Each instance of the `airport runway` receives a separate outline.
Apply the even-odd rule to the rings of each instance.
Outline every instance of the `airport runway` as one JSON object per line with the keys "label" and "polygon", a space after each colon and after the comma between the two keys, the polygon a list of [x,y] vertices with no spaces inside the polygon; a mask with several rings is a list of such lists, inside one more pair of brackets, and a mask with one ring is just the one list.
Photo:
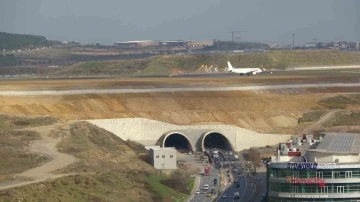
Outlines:
{"label": "airport runway", "polygon": [[167,75],[169,74],[157,75],[135,75],[113,76],[89,76],[63,77],[53,77],[49,76],[37,78],[27,77],[0,77],[0,80],[22,81],[25,80],[31,81],[34,80],[80,80],[103,79],[126,78],[210,78],[233,77],[262,77],[266,76],[297,75],[308,75],[331,74],[340,74],[345,75],[358,73],[360,66],[332,66],[328,67],[302,67],[290,68],[279,70],[267,70],[259,74],[247,76],[247,75],[240,76],[239,74],[228,72],[212,72],[190,73]]}
{"label": "airport runway", "polygon": [[295,84],[273,85],[267,85],[239,86],[217,87],[188,87],[166,88],[151,88],[129,89],[97,89],[75,90],[53,91],[1,91],[0,94],[2,96],[27,96],[56,95],[69,95],[92,94],[115,94],[138,93],[143,93],[180,92],[194,92],[227,91],[241,91],[262,90],[285,89],[308,88],[317,88],[340,87],[360,87],[360,83],[317,83],[313,84]]}

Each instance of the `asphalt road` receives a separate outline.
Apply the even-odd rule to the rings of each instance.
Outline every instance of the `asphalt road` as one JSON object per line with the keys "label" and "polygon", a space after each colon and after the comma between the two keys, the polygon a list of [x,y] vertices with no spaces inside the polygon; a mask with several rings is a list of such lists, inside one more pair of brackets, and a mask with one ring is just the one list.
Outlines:
{"label": "asphalt road", "polygon": [[[240,202],[244,201],[248,202],[249,200],[252,196],[254,187],[250,185],[253,184],[251,179],[247,178],[247,176],[242,166],[241,167],[241,162],[245,161],[241,155],[239,155],[239,159],[235,161],[234,155],[229,155],[228,159],[234,164],[230,165],[231,171],[234,178],[233,180],[237,180],[239,182],[229,184],[226,188],[217,202]],[[235,192],[239,192],[240,198],[239,200],[234,200],[234,194]],[[236,183],[240,185],[240,187],[236,187]],[[235,172],[234,168],[238,169]],[[239,172],[241,172],[241,175],[238,175]]]}
{"label": "asphalt road", "polygon": [[214,186],[213,180],[216,179],[218,180],[218,184],[220,182],[219,175],[219,169],[218,171],[219,166],[218,165],[220,164],[213,163],[213,166],[211,167],[211,171],[210,175],[206,176],[204,175],[200,176],[200,181],[199,186],[200,190],[200,194],[195,194],[191,201],[189,202],[210,202],[215,198],[216,194],[215,193],[212,197],[207,197],[205,193],[207,192],[204,188],[205,184],[208,184],[209,186],[209,192],[212,188],[213,189],[216,191],[217,194],[218,188],[218,186]]}
{"label": "asphalt road", "polygon": [[167,88],[162,88],[140,89],[97,89],[77,90],[55,91],[1,91],[0,94],[2,96],[26,96],[49,95],[65,95],[88,94],[110,94],[133,93],[144,93],[167,92],[187,92],[224,91],[237,91],[260,90],[280,89],[284,89],[309,88],[315,88],[338,87],[360,87],[360,83],[318,83],[316,84],[296,84],[274,85],[265,85],[243,86],[219,87],[189,87]]}

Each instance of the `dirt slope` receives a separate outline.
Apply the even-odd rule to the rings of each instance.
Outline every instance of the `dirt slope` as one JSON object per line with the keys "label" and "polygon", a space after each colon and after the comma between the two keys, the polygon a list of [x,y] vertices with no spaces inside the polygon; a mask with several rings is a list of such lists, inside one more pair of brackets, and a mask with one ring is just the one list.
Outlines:
{"label": "dirt slope", "polygon": [[32,180],[30,181],[17,181],[9,183],[5,185],[0,185],[0,190],[16,187],[23,185],[31,184],[43,181],[47,179],[58,178],[66,175],[63,174],[52,174],[52,172],[65,167],[75,162],[76,158],[70,155],[59,152],[56,146],[69,132],[69,123],[58,123],[53,125],[22,129],[17,130],[32,130],[40,134],[41,138],[40,140],[36,140],[30,143],[29,148],[29,152],[35,153],[46,156],[50,157],[52,159],[50,161],[38,167],[36,167],[15,175],[17,177],[24,178]]}
{"label": "dirt slope", "polygon": [[270,133],[281,132],[287,133],[292,131],[297,124],[297,121],[301,114],[315,106],[316,100],[321,99],[321,96],[313,96],[298,94],[271,93],[263,91],[255,92],[199,92],[165,93],[132,94],[110,95],[82,95],[60,96],[44,97],[46,96],[32,97],[0,97],[0,111],[8,113],[27,114],[48,115],[67,120],[84,119],[112,118],[140,117],[158,120],[175,124],[184,125],[215,123],[222,123],[235,125],[257,131]]}
{"label": "dirt slope", "polygon": [[339,110],[330,110],[325,114],[317,121],[309,125],[302,130],[302,132],[303,134],[312,133],[321,128],[322,128],[323,124],[330,120],[331,119],[335,116],[336,112],[341,111]]}

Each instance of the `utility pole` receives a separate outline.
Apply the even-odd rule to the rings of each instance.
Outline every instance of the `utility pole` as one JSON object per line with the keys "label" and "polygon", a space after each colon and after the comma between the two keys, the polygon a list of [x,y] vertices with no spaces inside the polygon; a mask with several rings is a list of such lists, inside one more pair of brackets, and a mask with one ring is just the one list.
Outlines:
{"label": "utility pole", "polygon": [[293,44],[292,49],[294,49],[295,45],[295,34],[293,32]]}

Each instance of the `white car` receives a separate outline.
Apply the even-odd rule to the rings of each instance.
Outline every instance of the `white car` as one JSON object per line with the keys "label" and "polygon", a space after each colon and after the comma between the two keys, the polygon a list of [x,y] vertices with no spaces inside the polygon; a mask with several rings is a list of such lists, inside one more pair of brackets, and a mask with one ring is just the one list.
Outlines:
{"label": "white car", "polygon": [[222,197],[222,198],[226,198],[227,196],[225,193]]}
{"label": "white car", "polygon": [[198,191],[195,191],[195,194],[200,194],[200,190],[196,190]]}
{"label": "white car", "polygon": [[209,185],[207,184],[205,184],[204,187],[205,190],[208,190],[209,189]]}

